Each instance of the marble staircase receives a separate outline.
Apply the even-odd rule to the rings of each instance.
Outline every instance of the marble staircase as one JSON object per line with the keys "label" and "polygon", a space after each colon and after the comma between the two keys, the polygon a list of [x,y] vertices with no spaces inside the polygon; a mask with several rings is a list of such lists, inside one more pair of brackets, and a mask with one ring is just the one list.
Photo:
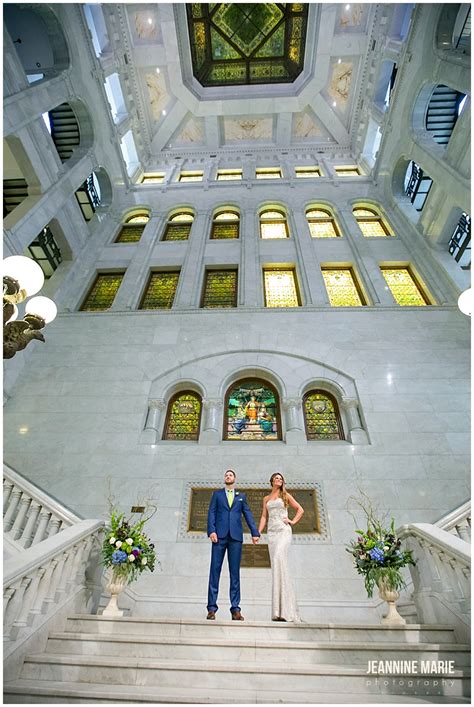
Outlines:
{"label": "marble staircase", "polygon": [[[4,683],[4,703],[208,703],[212,704],[253,703],[469,703],[470,654],[468,645],[456,642],[453,629],[448,625],[412,624],[390,627],[377,624],[293,624],[248,621],[232,622],[224,615],[214,622],[192,619],[181,620],[138,617],[111,618],[88,614],[75,614],[68,617],[63,631],[50,632],[44,652],[26,655],[19,678]],[[418,674],[406,674],[399,677],[366,674],[370,660],[417,660]],[[454,675],[420,675],[422,661],[443,661],[454,660]]]}

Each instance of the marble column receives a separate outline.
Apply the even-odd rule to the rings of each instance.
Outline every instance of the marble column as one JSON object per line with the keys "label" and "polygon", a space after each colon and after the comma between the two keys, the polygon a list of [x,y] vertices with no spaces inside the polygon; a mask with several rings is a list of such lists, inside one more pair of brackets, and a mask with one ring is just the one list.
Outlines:
{"label": "marble column", "polygon": [[162,414],[166,409],[166,403],[164,399],[152,399],[148,401],[148,411],[145,425],[140,437],[140,442],[143,444],[156,444],[160,430]]}
{"label": "marble column", "polygon": [[369,442],[368,436],[362,425],[359,410],[359,404],[357,399],[353,398],[343,398],[341,405],[342,409],[345,411],[347,424],[349,431],[349,441],[353,444],[368,444]]}
{"label": "marble column", "polygon": [[300,398],[285,398],[282,405],[285,415],[286,430],[285,439],[286,443],[292,445],[307,444],[306,435],[304,429],[304,423],[302,411],[302,402]]}
{"label": "marble column", "polygon": [[221,411],[223,404],[221,399],[204,399],[202,403],[204,411],[202,429],[199,439],[199,444],[218,444],[221,439]]}

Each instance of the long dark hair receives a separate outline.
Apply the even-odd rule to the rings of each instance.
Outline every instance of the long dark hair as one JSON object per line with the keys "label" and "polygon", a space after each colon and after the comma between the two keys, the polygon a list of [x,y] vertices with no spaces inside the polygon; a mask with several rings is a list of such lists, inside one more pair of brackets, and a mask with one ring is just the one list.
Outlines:
{"label": "long dark hair", "polygon": [[282,500],[283,500],[285,507],[288,507],[289,503],[288,495],[286,490],[285,481],[285,480],[281,472],[274,472],[270,478],[270,484],[273,489],[273,480],[275,476],[279,476],[282,478],[283,482],[281,487],[279,490],[279,495]]}

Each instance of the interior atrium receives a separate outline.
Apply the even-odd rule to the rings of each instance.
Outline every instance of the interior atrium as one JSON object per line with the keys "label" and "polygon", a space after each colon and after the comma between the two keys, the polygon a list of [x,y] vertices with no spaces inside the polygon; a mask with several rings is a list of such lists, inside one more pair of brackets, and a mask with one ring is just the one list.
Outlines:
{"label": "interior atrium", "polygon": [[[250,496],[257,523],[272,472],[280,471],[306,513],[294,532],[290,563],[304,622],[377,623],[385,607],[379,596],[369,598],[345,548],[355,533],[350,501],[361,491],[415,543],[414,524],[425,524],[441,574],[420,585],[407,568],[401,598],[422,623],[454,626],[458,642],[466,643],[466,597],[443,585],[441,567],[462,557],[435,533],[449,535],[444,519],[454,513],[470,522],[470,321],[457,307],[458,298],[470,285],[470,4],[281,3],[4,3],[4,257],[25,256],[39,265],[45,279],[40,294],[53,300],[58,315],[41,315],[23,302],[4,328],[4,401],[5,573],[12,617],[22,587],[31,602],[13,624],[6,653],[6,680],[17,680],[25,655],[44,648],[47,635],[72,613],[97,613],[107,593],[96,564],[76,590],[47,600],[58,609],[49,623],[33,600],[41,580],[30,568],[46,567],[42,548],[68,547],[77,524],[89,522],[87,553],[97,545],[111,493],[121,511],[151,503],[157,510],[146,526],[161,565],[124,590],[119,601],[131,616],[191,620],[205,618],[210,549],[205,522],[210,490],[222,487],[225,469],[235,469],[238,489]],[[266,542],[254,549],[246,532],[241,574],[242,608],[247,621],[270,621],[271,573]],[[220,602],[225,615],[228,574],[224,566]]]}

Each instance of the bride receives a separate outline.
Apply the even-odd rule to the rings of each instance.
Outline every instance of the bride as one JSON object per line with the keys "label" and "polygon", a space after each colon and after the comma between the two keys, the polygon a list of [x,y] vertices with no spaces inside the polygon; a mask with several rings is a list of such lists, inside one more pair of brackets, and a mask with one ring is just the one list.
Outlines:
{"label": "bride", "polygon": [[[269,478],[272,489],[270,494],[264,497],[262,513],[258,529],[261,534],[268,520],[268,526],[267,533],[272,573],[272,621],[283,621],[300,622],[293,584],[288,565],[288,552],[292,539],[292,531],[291,526],[295,525],[302,517],[304,510],[300,504],[286,491],[284,479],[282,473],[276,472]],[[287,509],[290,504],[296,511],[295,517],[290,521]]]}

